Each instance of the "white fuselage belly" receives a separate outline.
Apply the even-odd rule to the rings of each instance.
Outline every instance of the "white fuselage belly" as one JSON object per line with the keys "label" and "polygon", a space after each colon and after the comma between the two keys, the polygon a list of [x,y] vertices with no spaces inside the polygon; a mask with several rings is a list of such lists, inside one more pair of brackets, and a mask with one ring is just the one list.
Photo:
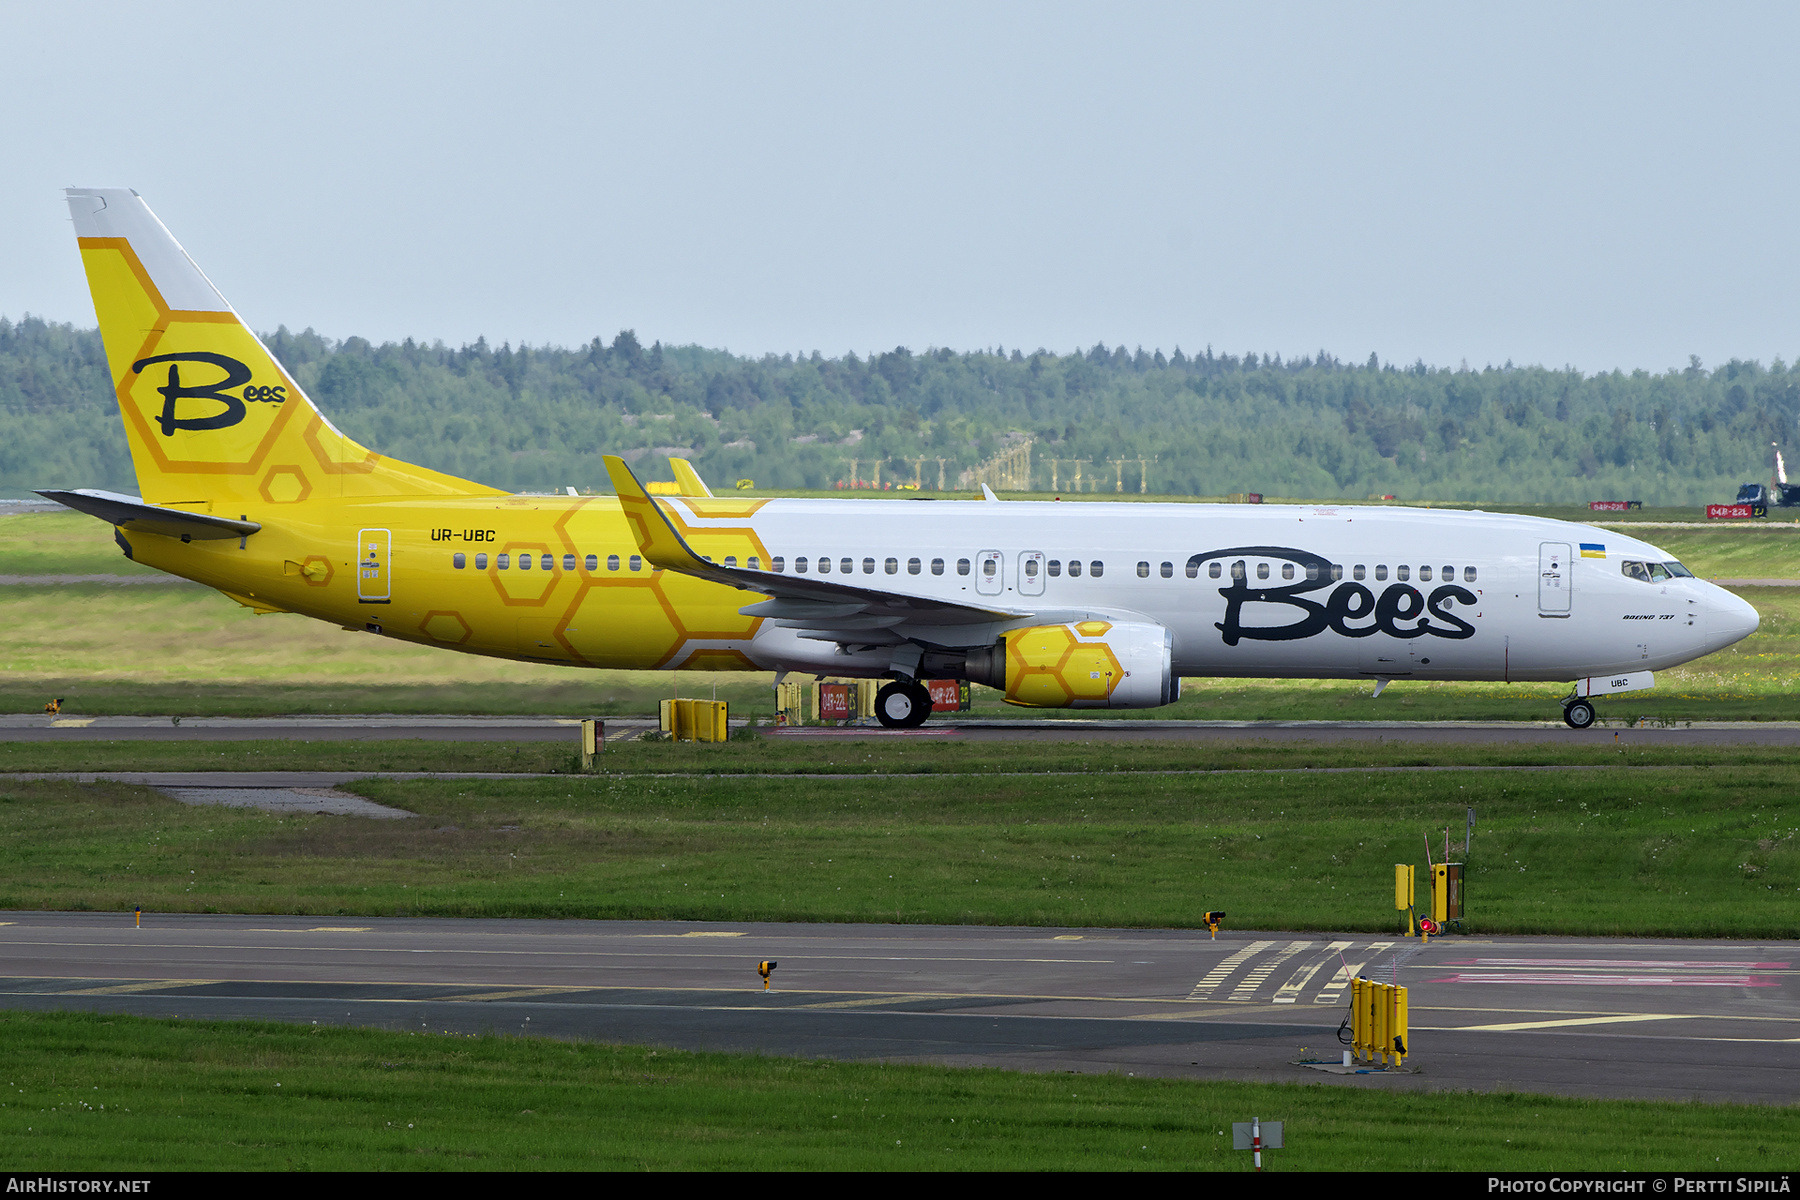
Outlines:
{"label": "white fuselage belly", "polygon": [[[790,574],[804,557],[810,576],[895,593],[1065,618],[1069,612],[1148,618],[1172,631],[1175,670],[1189,676],[1552,681],[1673,666],[1737,641],[1757,625],[1754,610],[1729,592],[1694,578],[1645,583],[1621,574],[1621,560],[1668,561],[1673,557],[1617,531],[1523,516],[1399,508],[1025,502],[776,501],[761,508],[751,522],[768,551]],[[752,659],[769,668],[879,674],[888,652],[811,640],[765,623],[749,647]],[[943,630],[939,643],[973,645],[1000,630]],[[744,519],[703,518],[673,500],[690,526],[743,525]]]}

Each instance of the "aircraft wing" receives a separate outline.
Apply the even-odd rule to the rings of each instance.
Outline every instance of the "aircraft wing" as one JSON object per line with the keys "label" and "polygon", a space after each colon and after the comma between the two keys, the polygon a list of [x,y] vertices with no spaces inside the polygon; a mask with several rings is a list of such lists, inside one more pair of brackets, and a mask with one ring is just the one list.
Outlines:
{"label": "aircraft wing", "polygon": [[[621,458],[609,455],[603,459],[641,553],[653,566],[770,597],[739,610],[748,615],[771,619],[777,626],[796,629],[802,637],[873,643],[907,640],[911,636],[934,642],[961,643],[953,627],[1017,625],[1022,618],[1042,619],[1046,615],[1029,610],[967,605],[794,575],[717,564],[695,553]],[[971,643],[986,637],[970,628]]]}

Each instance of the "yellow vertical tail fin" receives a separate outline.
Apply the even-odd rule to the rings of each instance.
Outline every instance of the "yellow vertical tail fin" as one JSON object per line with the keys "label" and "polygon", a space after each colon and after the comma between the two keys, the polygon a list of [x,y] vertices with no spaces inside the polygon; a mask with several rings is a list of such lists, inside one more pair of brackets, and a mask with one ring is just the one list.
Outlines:
{"label": "yellow vertical tail fin", "polygon": [[315,498],[495,494],[495,489],[380,456],[344,436],[322,415],[136,193],[128,189],[70,189],[66,192],[142,497],[156,504],[288,504]]}

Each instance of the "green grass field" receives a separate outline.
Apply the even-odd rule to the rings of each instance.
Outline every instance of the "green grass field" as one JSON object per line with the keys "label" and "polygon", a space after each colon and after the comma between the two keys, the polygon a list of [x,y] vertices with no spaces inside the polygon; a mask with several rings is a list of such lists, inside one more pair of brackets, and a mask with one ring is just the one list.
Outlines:
{"label": "green grass field", "polygon": [[[1479,810],[1468,876],[1470,929],[1485,933],[1778,937],[1800,936],[1800,873],[1791,764],[1323,773],[1301,769],[1218,775],[1123,773],[889,775],[852,780],[626,774],[510,780],[359,781],[350,790],[420,815],[391,822],[183,806],[137,786],[0,781],[0,845],[14,868],[0,884],[0,908],[424,915],[1192,927],[1206,908],[1225,908],[1235,928],[1381,931],[1392,927],[1392,863],[1423,862],[1423,839],[1462,834],[1466,806]],[[827,765],[861,755],[850,743],[815,752]]]}
{"label": "green grass field", "polygon": [[0,1135],[14,1169],[35,1171],[552,1170],[1251,1170],[1250,1154],[1231,1150],[1231,1125],[1254,1116],[1285,1121],[1286,1149],[1266,1154],[1269,1171],[1766,1171],[1790,1168],[1800,1136],[1800,1109],[1574,1099],[1515,1094],[1388,1093],[1323,1085],[1270,1085],[802,1060],[519,1039],[67,1014],[0,1013],[9,1094],[0,1104]]}

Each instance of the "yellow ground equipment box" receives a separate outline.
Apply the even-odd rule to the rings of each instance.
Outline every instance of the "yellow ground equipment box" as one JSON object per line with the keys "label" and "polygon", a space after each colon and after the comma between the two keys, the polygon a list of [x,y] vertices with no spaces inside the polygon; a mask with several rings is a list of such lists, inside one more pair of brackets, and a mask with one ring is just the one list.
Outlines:
{"label": "yellow ground equipment box", "polygon": [[604,750],[604,722],[596,719],[584,719],[581,723],[581,762],[583,770],[593,770],[595,756]]}
{"label": "yellow ground equipment box", "polygon": [[783,682],[775,684],[776,694],[776,727],[802,726],[805,722],[805,711],[804,706],[806,689],[800,682]]}
{"label": "yellow ground equipment box", "polygon": [[1438,863],[1431,868],[1431,916],[1441,926],[1448,921],[1460,922],[1463,916],[1463,863]]}
{"label": "yellow ground equipment box", "polygon": [[1394,901],[1397,911],[1406,914],[1407,925],[1406,932],[1409,936],[1415,932],[1413,918],[1413,912],[1416,894],[1415,869],[1412,864],[1395,864],[1395,896]]}
{"label": "yellow ground equipment box", "polygon": [[660,730],[671,734],[676,741],[723,742],[728,738],[728,702],[691,699],[664,699],[660,706]]}
{"label": "yellow ground equipment box", "polygon": [[1352,1048],[1358,1058],[1384,1065],[1400,1066],[1407,1052],[1408,1026],[1407,988],[1401,986],[1374,982],[1359,977],[1352,981]]}

